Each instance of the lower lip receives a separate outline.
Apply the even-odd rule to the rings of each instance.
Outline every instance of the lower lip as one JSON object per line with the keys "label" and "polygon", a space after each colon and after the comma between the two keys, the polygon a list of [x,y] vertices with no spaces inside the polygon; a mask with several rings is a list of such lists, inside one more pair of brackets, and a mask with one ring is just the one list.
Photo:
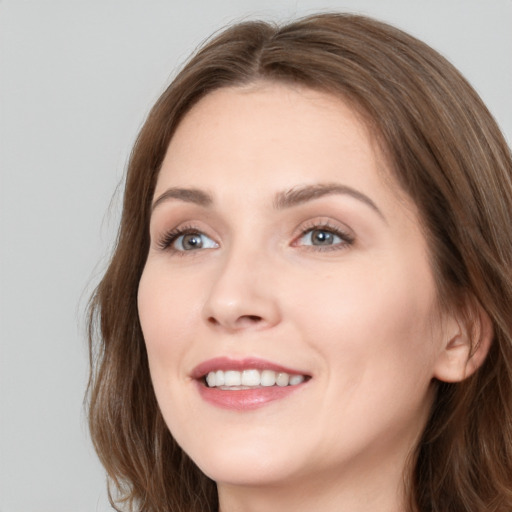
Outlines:
{"label": "lower lip", "polygon": [[257,409],[277,400],[283,399],[303,388],[305,383],[293,386],[274,386],[240,390],[224,390],[215,387],[211,388],[206,386],[201,382],[197,381],[199,392],[202,398],[207,402],[215,406],[220,408],[240,411]]}

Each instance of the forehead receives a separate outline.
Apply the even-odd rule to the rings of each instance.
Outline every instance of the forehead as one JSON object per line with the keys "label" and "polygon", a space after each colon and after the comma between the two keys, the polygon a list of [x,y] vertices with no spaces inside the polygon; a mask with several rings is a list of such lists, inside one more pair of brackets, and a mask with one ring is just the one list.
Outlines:
{"label": "forehead", "polygon": [[[222,125],[223,129],[231,128],[242,136],[251,133],[254,142],[260,133],[255,131],[263,127],[267,138],[280,138],[282,143],[286,134],[291,137],[311,139],[324,138],[326,129],[335,136],[342,133],[346,135],[348,131],[356,132],[361,139],[367,138],[369,143],[374,139],[361,115],[344,100],[333,94],[301,86],[262,81],[243,86],[220,88],[210,93],[194,104],[181,121],[171,141],[171,145],[191,131],[197,132],[214,129]],[[222,131],[215,136],[222,136]]]}
{"label": "forehead", "polygon": [[302,87],[263,82],[241,87],[222,88],[207,95],[194,105],[181,121],[169,145],[162,167],[162,178],[175,181],[188,180],[208,180],[214,173],[230,169],[238,169],[235,177],[242,178],[246,169],[258,171],[253,177],[263,179],[265,172],[270,170],[277,186],[279,179],[300,179],[308,167],[312,173],[317,172],[320,158],[323,166],[344,175],[351,168],[354,174],[359,172],[359,181],[364,180],[370,167],[386,181],[388,176],[387,165],[374,137],[358,112],[337,96]]}

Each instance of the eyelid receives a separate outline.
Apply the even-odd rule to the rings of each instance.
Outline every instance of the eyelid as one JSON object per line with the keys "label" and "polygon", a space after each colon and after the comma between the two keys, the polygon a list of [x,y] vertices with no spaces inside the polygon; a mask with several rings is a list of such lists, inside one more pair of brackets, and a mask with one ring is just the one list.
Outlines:
{"label": "eyelid", "polygon": [[[295,231],[291,245],[295,247],[301,247],[307,250],[321,251],[330,250],[341,249],[354,244],[356,239],[354,232],[347,226],[337,221],[325,217],[321,218],[311,219],[301,224]],[[323,230],[331,233],[339,237],[342,241],[335,244],[323,246],[319,245],[303,245],[298,243],[305,235],[314,230]]]}
{"label": "eyelid", "polygon": [[[313,218],[301,223],[298,227],[293,230],[290,246],[301,248],[305,250],[321,251],[325,251],[345,248],[354,244],[356,238],[354,232],[345,224],[327,217]],[[221,247],[217,237],[211,234],[209,230],[200,223],[194,222],[186,222],[169,229],[164,230],[154,237],[154,243],[159,250],[164,251],[168,251],[183,256],[185,252],[189,255],[211,249]],[[172,247],[178,238],[188,234],[197,234],[202,235],[213,241],[217,247],[206,247],[188,251],[177,249]],[[340,238],[342,241],[329,245],[301,244],[300,241],[305,235],[314,230],[325,230]]]}
{"label": "eyelid", "polygon": [[[188,251],[181,250],[171,247],[179,238],[188,234],[198,234],[207,237],[215,243],[218,248],[219,242],[212,236],[206,233],[204,228],[199,227],[196,223],[185,223],[185,224],[181,224],[171,229],[165,230],[156,238],[155,243],[158,249],[162,251],[169,251],[183,255],[184,252],[197,252],[192,250]],[[198,250],[212,249],[210,247],[209,248],[199,249]]]}

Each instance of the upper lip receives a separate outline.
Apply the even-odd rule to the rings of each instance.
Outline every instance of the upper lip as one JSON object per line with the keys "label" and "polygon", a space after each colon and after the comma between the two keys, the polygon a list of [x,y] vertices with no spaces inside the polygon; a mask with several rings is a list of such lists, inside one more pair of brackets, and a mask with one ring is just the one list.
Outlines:
{"label": "upper lip", "polygon": [[201,379],[211,371],[224,370],[224,371],[231,370],[241,371],[249,369],[268,370],[272,370],[278,372],[284,372],[293,375],[301,375],[310,376],[301,370],[289,368],[263,359],[253,357],[238,359],[227,357],[217,357],[205,361],[197,365],[191,372],[191,377],[195,379]]}

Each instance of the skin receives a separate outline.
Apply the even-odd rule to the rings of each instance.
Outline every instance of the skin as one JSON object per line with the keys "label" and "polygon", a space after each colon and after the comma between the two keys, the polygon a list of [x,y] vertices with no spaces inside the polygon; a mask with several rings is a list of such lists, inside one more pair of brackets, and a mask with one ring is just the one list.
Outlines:
{"label": "skin", "polygon": [[[360,117],[338,98],[311,90],[263,83],[241,88],[225,88],[207,95],[184,117],[170,144],[158,180],[150,225],[151,247],[139,287],[138,304],[154,388],[163,416],[173,436],[201,469],[218,484],[221,511],[396,511],[404,510],[403,476],[407,461],[424,427],[432,401],[434,378],[462,379],[461,357],[468,352],[457,320],[438,310],[427,244],[414,206],[399,188]],[[312,378],[292,395],[249,411],[224,410],[202,400],[191,372],[202,361],[221,356],[236,358],[257,357],[301,371]],[[336,184],[361,193],[373,203],[354,194],[334,193],[275,209],[276,194],[317,184]],[[183,250],[181,237],[164,249],[161,242],[171,230],[184,226],[198,233],[204,248]],[[171,187],[199,189],[211,196],[212,204],[202,205],[185,198],[162,197]],[[311,230],[318,226],[329,233],[339,230],[344,234],[327,246],[312,245]]]}

